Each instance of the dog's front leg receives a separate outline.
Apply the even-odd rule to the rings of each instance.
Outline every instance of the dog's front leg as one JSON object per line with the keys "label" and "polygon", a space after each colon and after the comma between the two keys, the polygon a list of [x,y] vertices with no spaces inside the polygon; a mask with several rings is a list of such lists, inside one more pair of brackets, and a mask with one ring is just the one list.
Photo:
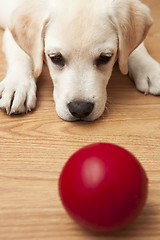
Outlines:
{"label": "dog's front leg", "polygon": [[160,95],[160,64],[151,57],[147,51],[144,45],[144,43],[142,43],[129,57],[129,63],[128,61],[129,69],[129,74],[130,76],[134,81],[138,90],[147,94],[149,93],[155,95]]}
{"label": "dog's front leg", "polygon": [[36,81],[33,75],[33,68],[31,59],[17,44],[14,40],[10,31],[6,29],[4,34],[3,41],[3,50],[5,54],[8,66],[7,76],[0,82],[0,108],[5,109],[7,114],[18,113],[23,113],[31,110],[35,108],[36,102]]}

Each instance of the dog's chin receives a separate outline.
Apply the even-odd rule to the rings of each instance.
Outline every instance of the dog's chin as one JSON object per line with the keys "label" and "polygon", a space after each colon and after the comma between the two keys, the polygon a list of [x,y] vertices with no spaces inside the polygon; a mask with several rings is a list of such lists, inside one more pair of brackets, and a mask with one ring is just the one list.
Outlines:
{"label": "dog's chin", "polygon": [[105,106],[103,109],[104,110],[98,111],[94,111],[89,115],[87,117],[79,118],[75,117],[68,111],[59,111],[56,109],[57,114],[62,120],[70,122],[81,121],[91,122],[94,121],[98,120],[103,114],[105,110]]}
{"label": "dog's chin", "polygon": [[70,122],[83,121],[90,122],[98,120],[101,116],[101,115],[97,117],[93,117],[95,118],[89,116],[87,117],[81,118],[77,118],[71,115],[66,117],[67,116],[58,115],[62,120]]}

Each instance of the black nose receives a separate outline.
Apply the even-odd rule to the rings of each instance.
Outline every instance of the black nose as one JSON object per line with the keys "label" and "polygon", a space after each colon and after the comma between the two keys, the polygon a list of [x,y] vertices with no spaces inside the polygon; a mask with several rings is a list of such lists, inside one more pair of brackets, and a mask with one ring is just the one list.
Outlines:
{"label": "black nose", "polygon": [[88,116],[93,110],[94,106],[94,104],[90,102],[82,101],[72,101],[74,102],[70,102],[68,105],[68,108],[71,114],[75,117],[81,119]]}

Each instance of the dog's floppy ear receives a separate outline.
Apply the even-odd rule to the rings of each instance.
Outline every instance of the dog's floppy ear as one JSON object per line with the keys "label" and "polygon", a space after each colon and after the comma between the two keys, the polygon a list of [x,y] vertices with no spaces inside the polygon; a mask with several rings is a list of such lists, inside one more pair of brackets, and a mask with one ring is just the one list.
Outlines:
{"label": "dog's floppy ear", "polygon": [[38,5],[32,1],[31,6],[28,2],[27,5],[22,5],[20,8],[16,9],[11,18],[9,28],[11,32],[13,37],[19,46],[31,57],[33,64],[33,69],[34,77],[37,78],[40,74],[42,70],[43,62],[43,50],[44,32],[45,26],[48,21],[48,17],[47,14],[40,3]]}
{"label": "dog's floppy ear", "polygon": [[119,67],[120,69],[123,74],[127,74],[128,72],[128,57],[131,53],[131,52],[137,48],[140,43],[144,40],[153,21],[152,22],[152,17],[151,17],[149,8],[139,0],[112,0],[112,8],[111,6],[112,11],[110,15],[111,20],[117,30],[118,34],[119,44]]}

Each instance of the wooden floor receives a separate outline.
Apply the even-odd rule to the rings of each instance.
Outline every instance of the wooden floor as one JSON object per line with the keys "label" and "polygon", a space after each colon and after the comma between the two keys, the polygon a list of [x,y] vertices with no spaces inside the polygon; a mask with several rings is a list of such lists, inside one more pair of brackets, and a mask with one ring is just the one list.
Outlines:
{"label": "wooden floor", "polygon": [[[62,120],[56,115],[54,105],[52,98],[52,84],[47,71],[46,66],[38,82],[38,98],[36,110],[26,115],[16,116],[8,116],[2,111],[0,111],[0,240],[69,240],[101,240],[103,239],[112,240],[116,239],[121,240],[160,240],[160,97],[150,96],[145,96],[136,90],[133,83],[129,80],[127,76],[122,76],[117,67],[109,84],[108,93],[110,102],[109,109],[100,120],[91,123],[83,122],[68,123]],[[147,173],[149,180],[149,196],[144,210],[136,222],[131,225],[127,228],[119,232],[107,236],[99,236],[81,229],[77,224],[72,221],[63,208],[58,193],[58,181],[59,175],[64,164],[72,153],[84,145],[100,141],[114,143],[123,146],[134,154],[140,161],[143,165]],[[152,8],[152,12],[155,22],[146,40],[146,44],[152,56],[160,62],[160,0],[144,0]],[[5,76],[6,66],[4,55],[0,51],[0,80]],[[2,37],[2,30],[0,33],[0,40]]]}

